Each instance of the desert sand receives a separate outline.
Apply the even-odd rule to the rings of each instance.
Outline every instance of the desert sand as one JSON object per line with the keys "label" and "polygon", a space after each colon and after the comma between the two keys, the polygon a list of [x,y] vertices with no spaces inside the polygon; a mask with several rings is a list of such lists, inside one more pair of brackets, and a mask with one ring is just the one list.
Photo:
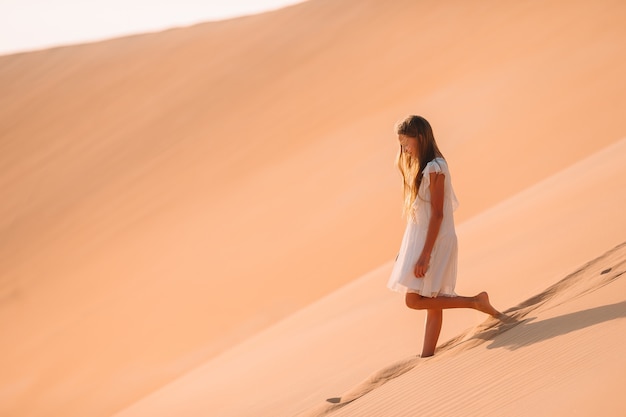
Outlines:
{"label": "desert sand", "polygon": [[[278,11],[150,34],[0,57],[0,346],[0,415],[17,416],[469,416],[623,416],[626,408],[618,391],[626,381],[625,337],[626,193],[626,4],[604,1],[495,2],[311,0]],[[474,311],[446,311],[439,348],[434,358],[420,359],[423,313],[404,308],[402,297],[384,288],[403,232],[399,175],[393,164],[397,148],[392,124],[409,113],[427,117],[448,162],[461,205],[455,216],[460,246],[458,293],[470,295],[488,289],[493,304],[517,320],[501,325]]]}

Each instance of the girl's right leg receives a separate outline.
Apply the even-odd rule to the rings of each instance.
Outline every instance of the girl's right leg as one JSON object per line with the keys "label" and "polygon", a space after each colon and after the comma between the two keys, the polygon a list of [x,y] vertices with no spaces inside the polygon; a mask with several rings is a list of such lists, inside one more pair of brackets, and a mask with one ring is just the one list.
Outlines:
{"label": "girl's right leg", "polygon": [[427,313],[424,336],[423,348],[421,357],[433,356],[442,326],[442,310],[450,308],[472,308],[501,319],[503,315],[496,310],[490,303],[487,292],[483,292],[473,297],[465,297],[461,296],[428,298],[415,293],[406,292],[406,303],[409,308],[421,310],[426,309]]}
{"label": "girl's right leg", "polygon": [[430,298],[422,296],[416,293],[406,292],[406,305],[410,308],[420,310],[424,309],[429,310],[456,308],[469,308],[478,310],[497,318],[501,315],[490,303],[487,292],[483,292],[473,297],[465,297],[461,296],[445,297],[446,296]]}

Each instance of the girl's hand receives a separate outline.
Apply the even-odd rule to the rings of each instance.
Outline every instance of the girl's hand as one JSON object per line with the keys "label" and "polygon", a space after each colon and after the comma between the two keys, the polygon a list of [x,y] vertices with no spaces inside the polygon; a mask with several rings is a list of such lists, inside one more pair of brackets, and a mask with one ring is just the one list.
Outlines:
{"label": "girl's hand", "polygon": [[422,254],[419,258],[414,269],[414,274],[417,278],[421,278],[424,277],[429,267],[430,257],[430,255]]}

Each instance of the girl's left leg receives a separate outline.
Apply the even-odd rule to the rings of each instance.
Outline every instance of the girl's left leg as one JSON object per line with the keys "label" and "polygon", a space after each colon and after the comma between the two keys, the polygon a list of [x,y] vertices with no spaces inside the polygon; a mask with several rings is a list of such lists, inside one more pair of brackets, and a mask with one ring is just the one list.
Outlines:
{"label": "girl's left leg", "polygon": [[503,315],[499,312],[490,304],[488,294],[484,291],[473,297],[454,296],[450,297],[444,296],[431,298],[422,296],[416,293],[407,292],[406,297],[406,305],[410,308],[420,310],[427,310],[427,314],[422,355],[422,357],[433,356],[439,336],[442,324],[442,310],[452,308],[468,308],[475,309],[490,315],[495,318],[502,319]]}
{"label": "girl's left leg", "polygon": [[434,355],[435,350],[442,326],[442,319],[443,311],[440,309],[428,309],[425,326],[424,342],[421,357],[428,357]]}

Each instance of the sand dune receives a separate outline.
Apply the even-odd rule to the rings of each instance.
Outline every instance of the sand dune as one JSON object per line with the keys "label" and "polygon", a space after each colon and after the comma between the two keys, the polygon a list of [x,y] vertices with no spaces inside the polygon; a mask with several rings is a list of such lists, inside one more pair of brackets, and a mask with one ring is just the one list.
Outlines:
{"label": "sand dune", "polygon": [[[517,321],[504,324],[492,319],[447,342],[440,350],[438,357],[431,359],[414,358],[378,372],[360,385],[326,405],[302,414],[310,416],[409,415],[500,415],[525,416],[530,415],[553,416],[578,414],[585,415],[598,414],[616,416],[624,414],[623,404],[614,401],[619,386],[623,385],[626,362],[621,354],[622,335],[626,319],[625,282],[622,277],[626,271],[626,243],[585,265],[540,293],[508,310],[507,314]],[[573,393],[589,393],[594,399]]]}
{"label": "sand dune", "polygon": [[[465,2],[313,0],[274,12],[158,33],[0,57],[0,346],[0,415],[109,415],[151,408],[155,397],[169,403],[164,412],[185,408],[176,399],[215,395],[184,406],[220,410],[225,415],[273,415],[306,411],[328,396],[338,396],[376,371],[414,352],[420,338],[419,324],[382,285],[402,233],[398,177],[392,163],[397,148],[390,127],[403,115],[418,112],[429,118],[450,165],[461,204],[457,219],[462,244],[459,292],[489,288],[496,303],[506,308],[538,293],[577,266],[623,241],[624,115],[626,111],[625,8],[620,2]],[[451,339],[480,320],[480,315],[450,313],[441,339]],[[235,398],[244,386],[250,394],[244,402]],[[374,328],[379,339],[364,345]],[[196,368],[198,383],[185,383]],[[283,318],[276,328],[257,333]],[[301,309],[327,295],[310,309]]]}
{"label": "sand dune", "polygon": [[[386,381],[388,374],[407,372],[422,361],[414,356],[421,348],[423,313],[410,311],[404,307],[401,297],[382,290],[392,265],[386,264],[208,363],[123,412],[120,416],[165,416],[181,412],[187,415],[202,415],[213,410],[225,416],[264,415],[295,415],[312,407],[311,415],[336,409],[332,404],[315,405],[328,399],[358,396]],[[617,219],[606,207],[622,208],[626,203],[624,194],[614,193],[604,201],[582,198],[590,190],[580,186],[580,174],[587,174],[589,188],[594,190],[623,188],[626,175],[623,159],[626,154],[625,139],[525,191],[494,208],[497,215],[477,216],[459,225],[461,248],[459,291],[463,294],[472,294],[487,288],[496,307],[511,311],[522,319],[564,301],[568,302],[603,285],[605,279],[617,279],[623,267],[612,266],[613,262],[624,262],[624,247],[596,260],[593,268],[581,262],[579,256],[597,257],[584,239],[564,239],[560,229],[605,230],[599,239],[594,237],[593,244],[613,247],[624,227],[623,219],[612,236],[603,225],[604,216],[577,216],[578,213],[602,212]],[[450,311],[445,314],[441,341],[452,340],[443,350],[487,342],[498,333],[480,327],[485,315],[476,312]],[[552,204],[571,200],[569,221],[557,210],[544,210]],[[507,231],[506,227],[525,224],[525,234],[544,237],[529,242],[529,237]],[[596,276],[596,268],[613,268],[614,274]],[[545,234],[545,223],[559,224],[559,228],[552,228],[553,238]],[[616,299],[623,295],[619,288],[614,290]],[[245,400],[235,398],[242,392],[247,392]],[[446,371],[444,378],[454,378],[454,373]],[[526,243],[525,249],[511,234]],[[482,337],[468,342],[479,331]],[[568,273],[567,279],[550,287]],[[532,223],[523,222],[528,218],[538,219]],[[573,270],[580,270],[579,274],[568,275]],[[546,375],[528,375],[537,379]],[[522,300],[532,300],[527,307]]]}
{"label": "sand dune", "polygon": [[[258,359],[266,359],[270,351],[275,354],[264,375],[256,367],[246,368],[248,361],[233,361],[231,368],[223,374],[206,374],[208,367],[200,369],[125,411],[118,416],[171,415],[181,411],[190,415],[203,415],[214,412],[220,415],[297,415],[301,416],[356,415],[529,415],[529,408],[533,414],[555,416],[576,414],[620,416],[623,412],[623,404],[613,401],[618,389],[623,385],[626,366],[620,349],[626,314],[623,277],[626,258],[624,243],[571,273],[557,283],[507,311],[518,323],[498,324],[490,319],[465,331],[443,344],[435,357],[424,359],[411,355],[382,366],[347,389],[340,388],[337,379],[352,379],[383,356],[399,349],[397,344],[393,347],[383,326],[371,319],[362,306],[357,310],[366,324],[338,319],[327,327],[344,325],[340,330],[334,329],[335,338],[324,337],[312,342],[318,349],[326,343],[323,355],[315,354],[316,364],[309,363],[306,342],[298,343],[305,351],[290,352],[297,358],[284,359],[288,338],[277,338],[272,350],[266,346],[254,347]],[[211,389],[232,383],[230,397],[221,396]],[[371,341],[377,347],[362,343],[374,332],[385,339]],[[345,336],[345,332],[362,332],[360,342]],[[260,377],[252,386],[245,383],[251,374]],[[295,368],[283,368],[283,363],[291,360],[299,365]],[[348,348],[338,342],[349,338],[352,343]],[[578,389],[591,394],[571,397]],[[367,333],[354,327],[372,325]],[[272,380],[272,388],[268,390],[262,381]],[[291,369],[290,375],[282,375],[281,369]],[[350,353],[348,349],[358,359],[346,360]],[[234,374],[235,381],[225,377]],[[316,371],[321,366],[327,373]]]}

